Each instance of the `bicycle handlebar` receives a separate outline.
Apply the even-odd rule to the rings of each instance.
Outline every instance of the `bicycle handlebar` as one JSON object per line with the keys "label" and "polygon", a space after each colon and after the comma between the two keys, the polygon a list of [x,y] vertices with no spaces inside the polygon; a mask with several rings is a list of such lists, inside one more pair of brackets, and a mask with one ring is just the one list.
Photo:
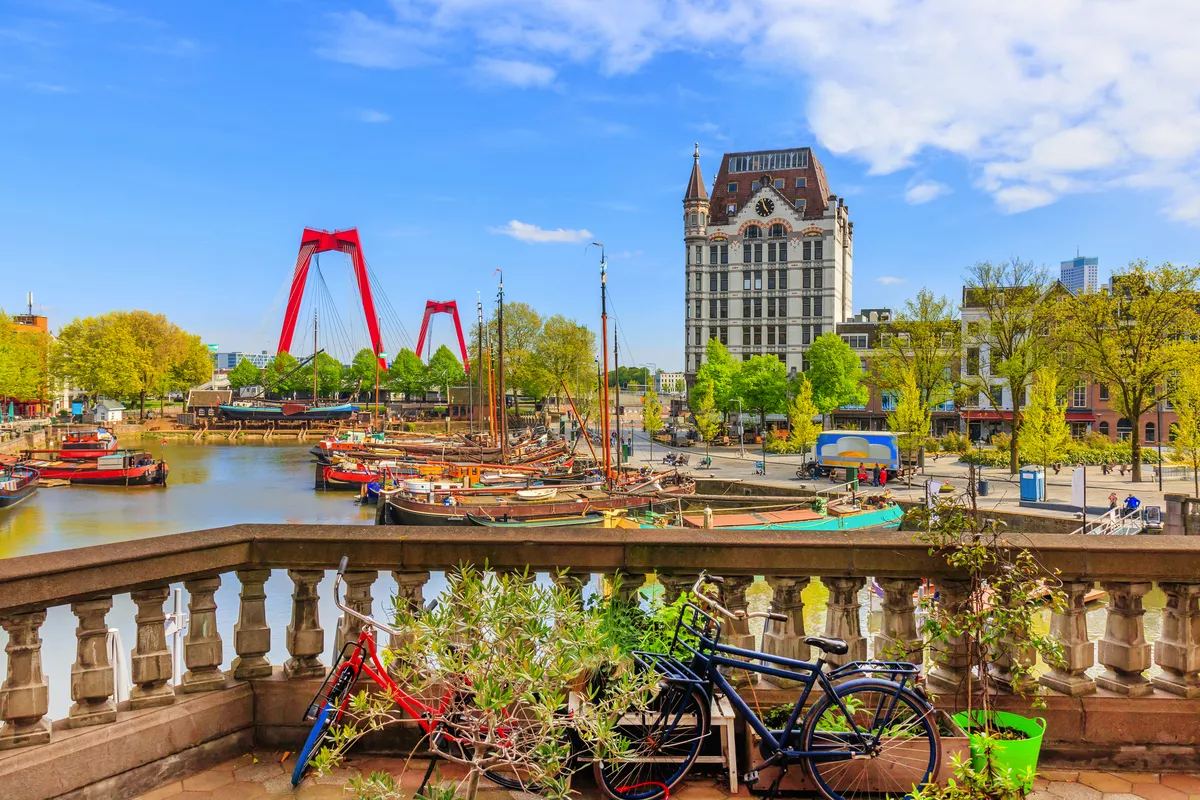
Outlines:
{"label": "bicycle handlebar", "polygon": [[742,610],[732,611],[724,607],[718,600],[703,592],[701,588],[704,583],[709,582],[723,584],[725,580],[724,577],[709,575],[706,571],[702,571],[692,589],[692,594],[704,604],[733,620],[746,620],[754,618],[761,618],[781,622],[787,622],[789,618],[785,615],[768,611],[761,611],[749,612]]}
{"label": "bicycle handlebar", "polygon": [[333,599],[336,607],[349,616],[357,619],[367,625],[395,636],[402,636],[404,632],[378,621],[351,608],[344,604],[339,596],[338,588],[343,580],[349,557],[343,556],[340,562],[334,582],[333,589]]}

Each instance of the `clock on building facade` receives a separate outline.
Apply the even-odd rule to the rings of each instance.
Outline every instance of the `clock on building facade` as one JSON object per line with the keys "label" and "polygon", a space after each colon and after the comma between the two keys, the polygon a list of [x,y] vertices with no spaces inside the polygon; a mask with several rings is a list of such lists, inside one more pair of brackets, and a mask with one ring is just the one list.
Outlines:
{"label": "clock on building facade", "polygon": [[775,206],[774,202],[769,198],[763,198],[758,200],[755,207],[757,213],[760,217],[764,217],[768,216],[774,212]]}

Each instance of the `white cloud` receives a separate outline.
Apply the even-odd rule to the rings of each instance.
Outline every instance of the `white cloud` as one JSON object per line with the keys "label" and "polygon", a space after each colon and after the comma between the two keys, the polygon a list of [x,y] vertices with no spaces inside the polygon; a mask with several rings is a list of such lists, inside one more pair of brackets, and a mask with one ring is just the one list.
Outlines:
{"label": "white cloud", "polygon": [[357,119],[362,122],[376,124],[390,122],[390,115],[381,111],[373,109],[359,109],[357,112]]}
{"label": "white cloud", "polygon": [[376,18],[355,11],[336,16],[336,34],[320,52],[328,57],[365,66],[401,67],[430,60],[439,43],[451,41],[475,58],[534,66],[522,78],[537,86],[564,65],[593,64],[605,75],[631,73],[664,52],[704,50],[758,67],[767,60],[781,81],[791,71],[794,90],[808,93],[795,127],[811,130],[819,147],[863,161],[877,175],[922,165],[930,156],[950,154],[968,164],[980,189],[992,195],[1002,210],[1014,212],[1047,204],[1066,194],[1132,186],[1162,192],[1164,209],[1173,216],[1195,220],[1200,203],[1200,55],[1193,33],[1200,28],[1200,4],[1167,0],[870,0],[858,3],[803,0],[390,0],[391,16]]}
{"label": "white cloud", "polygon": [[924,181],[910,185],[906,190],[905,195],[906,202],[915,205],[929,202],[950,192],[950,188],[944,184],[933,181]]}
{"label": "white cloud", "polygon": [[532,224],[511,220],[505,226],[489,228],[489,232],[506,235],[528,243],[580,243],[590,241],[594,235],[586,229],[566,229],[560,228],[552,230],[544,229]]}
{"label": "white cloud", "polygon": [[507,84],[521,88],[543,88],[551,85],[556,77],[556,71],[549,67],[524,61],[489,58],[481,58],[476,61],[476,69],[486,80]]}
{"label": "white cloud", "polygon": [[907,279],[895,276],[879,276],[875,279],[880,283],[886,285],[895,285],[905,283]]}

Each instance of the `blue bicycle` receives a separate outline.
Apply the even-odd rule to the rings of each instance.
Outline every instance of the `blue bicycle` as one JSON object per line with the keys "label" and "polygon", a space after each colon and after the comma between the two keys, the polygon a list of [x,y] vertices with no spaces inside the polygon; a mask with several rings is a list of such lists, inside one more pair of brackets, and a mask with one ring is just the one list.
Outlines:
{"label": "blue bicycle", "polygon": [[[721,644],[721,622],[698,603],[729,619],[761,618],[786,623],[786,616],[769,612],[732,612],[702,590],[704,583],[721,583],[723,579],[702,573],[692,590],[694,601],[684,606],[669,653],[637,652],[634,658],[639,667],[659,674],[657,693],[647,709],[623,715],[617,722],[628,749],[613,758],[595,760],[596,780],[606,795],[615,800],[659,800],[689,772],[710,732],[710,712],[714,693],[722,693],[760,738],[760,761],[742,778],[745,783],[756,784],[763,769],[775,774],[764,794],[774,798],[789,765],[802,764],[814,786],[829,800],[861,800],[905,797],[932,780],[940,765],[942,749],[933,710],[922,688],[919,667],[905,662],[855,662],[827,671],[824,654],[845,654],[849,648],[843,640],[813,636],[804,640],[822,654],[812,663]],[[732,686],[724,673],[741,669],[801,684],[799,695],[782,729],[769,729]],[[820,690],[806,710],[814,686]]]}

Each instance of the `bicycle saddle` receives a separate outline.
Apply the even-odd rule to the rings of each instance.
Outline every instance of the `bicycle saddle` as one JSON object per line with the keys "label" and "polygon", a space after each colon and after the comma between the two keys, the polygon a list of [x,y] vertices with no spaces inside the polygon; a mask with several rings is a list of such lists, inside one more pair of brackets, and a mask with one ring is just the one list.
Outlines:
{"label": "bicycle saddle", "polygon": [[848,653],[848,645],[844,640],[815,636],[809,636],[804,639],[805,643],[818,648],[824,652],[837,655],[842,655]]}

